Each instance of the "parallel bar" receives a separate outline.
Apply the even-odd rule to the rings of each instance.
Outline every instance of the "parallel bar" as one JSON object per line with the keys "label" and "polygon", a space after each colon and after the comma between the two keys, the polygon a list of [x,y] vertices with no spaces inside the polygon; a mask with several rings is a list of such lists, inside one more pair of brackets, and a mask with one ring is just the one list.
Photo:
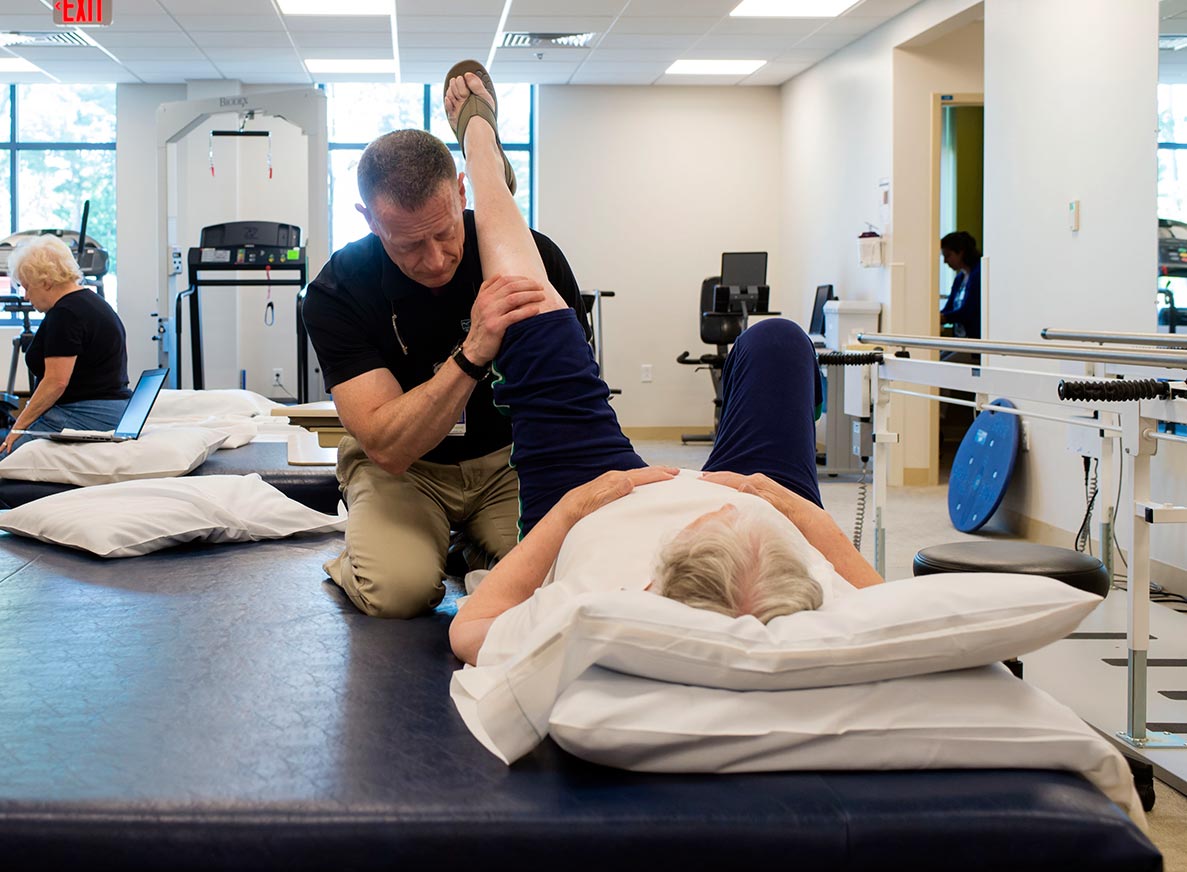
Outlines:
{"label": "parallel bar", "polygon": [[1187,349],[1187,335],[1181,334],[1121,333],[1086,331],[1072,331],[1044,328],[1041,332],[1042,339],[1051,340],[1076,341],[1161,347]]}
{"label": "parallel bar", "polygon": [[1187,437],[1178,435],[1154,431],[1155,430],[1146,430],[1143,435],[1153,440],[1170,442],[1187,443]]}
{"label": "parallel bar", "polygon": [[[969,407],[979,411],[989,410],[995,412],[1021,417],[1035,418],[1104,432],[1121,433],[1121,427],[1104,424],[1098,421],[1047,415],[1041,413],[985,403],[969,401],[895,388],[882,388],[885,393],[904,395],[949,404]],[[1170,437],[1165,434],[1159,434],[1178,441],[1187,442],[1187,437]]]}
{"label": "parallel bar", "polygon": [[858,333],[855,338],[862,344],[922,348],[1066,360],[1140,364],[1180,369],[1187,369],[1187,351],[1169,350],[1156,354],[1133,350],[1117,350],[1099,349],[1073,344],[1011,342],[998,342],[974,339],[956,339],[921,336],[866,333]]}

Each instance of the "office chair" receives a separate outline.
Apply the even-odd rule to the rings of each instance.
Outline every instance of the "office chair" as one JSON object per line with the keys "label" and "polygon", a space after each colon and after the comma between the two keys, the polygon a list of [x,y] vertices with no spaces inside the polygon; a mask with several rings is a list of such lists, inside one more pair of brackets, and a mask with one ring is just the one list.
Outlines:
{"label": "office chair", "polygon": [[695,442],[714,442],[721,415],[721,374],[730,347],[745,328],[743,314],[721,313],[714,311],[714,289],[720,282],[720,276],[710,276],[702,282],[700,297],[700,337],[703,342],[716,347],[716,352],[703,354],[693,358],[688,350],[683,352],[676,358],[678,363],[708,369],[714,389],[714,423],[712,432],[707,434],[682,434],[682,443]]}

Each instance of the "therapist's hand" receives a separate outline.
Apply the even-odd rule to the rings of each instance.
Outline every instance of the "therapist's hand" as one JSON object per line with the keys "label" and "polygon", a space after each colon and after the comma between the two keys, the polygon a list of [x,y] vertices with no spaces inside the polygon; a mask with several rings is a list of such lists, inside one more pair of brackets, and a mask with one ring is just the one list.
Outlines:
{"label": "therapist's hand", "polygon": [[678,468],[655,466],[625,471],[609,471],[587,483],[571,490],[559,501],[557,508],[563,511],[571,523],[575,523],[600,508],[630,493],[638,486],[674,478],[678,473]]}

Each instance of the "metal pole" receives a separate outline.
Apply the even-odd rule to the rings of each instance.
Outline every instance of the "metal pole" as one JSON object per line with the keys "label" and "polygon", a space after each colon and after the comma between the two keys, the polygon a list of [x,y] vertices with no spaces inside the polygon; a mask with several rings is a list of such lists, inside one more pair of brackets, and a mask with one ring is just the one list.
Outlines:
{"label": "metal pole", "polygon": [[1157,354],[1135,350],[1119,350],[1099,349],[1071,344],[1013,342],[998,342],[974,339],[954,339],[920,336],[865,333],[857,333],[856,338],[858,342],[871,345],[896,346],[906,348],[912,347],[1041,358],[1135,364],[1187,369],[1187,351],[1167,350]]}
{"label": "metal pole", "polygon": [[1166,348],[1187,349],[1187,335],[1177,334],[1121,333],[1085,331],[1069,331],[1045,328],[1040,332],[1043,339],[1052,340],[1077,341],[1162,347]]}

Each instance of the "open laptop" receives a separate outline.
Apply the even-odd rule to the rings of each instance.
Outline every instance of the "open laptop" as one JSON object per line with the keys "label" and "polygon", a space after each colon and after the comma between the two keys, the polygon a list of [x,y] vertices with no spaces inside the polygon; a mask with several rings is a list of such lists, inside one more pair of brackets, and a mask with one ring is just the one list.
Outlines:
{"label": "open laptop", "polygon": [[169,371],[167,367],[143,371],[119,422],[113,431],[104,431],[65,429],[61,432],[22,430],[14,430],[15,433],[67,442],[123,442],[137,439],[157,398]]}
{"label": "open laptop", "polygon": [[815,348],[825,348],[825,304],[830,300],[835,299],[832,284],[817,285],[808,331],[809,337],[813,342]]}

